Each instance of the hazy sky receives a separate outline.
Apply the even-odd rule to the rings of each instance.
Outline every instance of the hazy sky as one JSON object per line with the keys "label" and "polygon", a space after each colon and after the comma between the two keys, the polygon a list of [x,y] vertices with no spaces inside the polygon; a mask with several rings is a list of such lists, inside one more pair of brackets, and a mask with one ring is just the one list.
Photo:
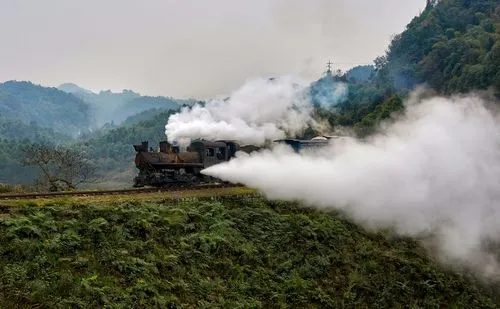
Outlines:
{"label": "hazy sky", "polygon": [[334,68],[344,69],[363,63],[370,64],[375,57],[384,53],[392,35],[403,31],[407,23],[425,7],[426,0],[233,0],[56,0],[0,0],[0,81],[13,80],[28,80],[47,86],[56,86],[65,82],[73,82],[91,90],[109,89],[116,91],[131,89],[147,95],[166,95],[178,97],[203,97],[228,93],[251,76],[276,76],[289,73],[298,73],[309,79],[317,77],[325,70],[325,63],[329,60],[337,63]]}

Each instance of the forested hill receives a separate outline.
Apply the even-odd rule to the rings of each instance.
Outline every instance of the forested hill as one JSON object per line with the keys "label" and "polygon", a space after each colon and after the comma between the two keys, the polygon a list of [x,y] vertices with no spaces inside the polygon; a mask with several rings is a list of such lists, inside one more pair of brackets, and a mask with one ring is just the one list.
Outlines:
{"label": "forested hill", "polygon": [[127,119],[127,118],[151,109],[177,109],[184,104],[194,104],[193,100],[182,100],[161,96],[144,96],[131,90],[124,90],[121,92],[113,92],[108,90],[95,93],[74,84],[68,83],[58,86],[59,89],[77,96],[90,105],[91,113],[95,126],[100,127],[107,123],[120,124]]}
{"label": "forested hill", "polygon": [[76,135],[89,129],[90,121],[89,106],[82,100],[72,95],[59,90],[55,88],[43,87],[29,82],[9,81],[0,84],[0,115],[4,118],[16,119],[21,121],[25,124],[37,125],[43,127],[52,129],[57,132],[63,133],[69,135]]}
{"label": "forested hill", "polygon": [[410,89],[419,84],[426,84],[439,92],[446,93],[466,92],[471,90],[493,88],[500,94],[500,2],[496,0],[442,0],[429,2],[423,13],[411,21],[404,32],[394,37],[386,55],[379,57],[376,61],[378,72],[378,82],[383,83],[389,83],[397,89]]}
{"label": "forested hill", "polygon": [[[447,0],[435,1],[429,0],[423,12],[409,23],[404,31],[393,38],[385,54],[374,60],[374,71],[368,66],[357,67],[342,75],[336,74],[333,79],[338,82],[345,82],[348,86],[347,94],[343,100],[330,103],[334,108],[323,112],[333,127],[352,127],[360,137],[373,133],[380,121],[403,108],[402,102],[409,92],[419,85],[424,85],[442,94],[464,93],[475,90],[492,90],[500,98],[500,2],[496,0]],[[323,87],[324,76],[319,82],[313,83],[313,87]],[[322,89],[315,89],[316,93],[323,94]]]}
{"label": "forested hill", "polygon": [[176,110],[180,108],[182,101],[166,97],[160,96],[152,97],[154,96],[141,96],[130,101],[124,104],[122,111],[129,117],[152,109],[161,109]]}

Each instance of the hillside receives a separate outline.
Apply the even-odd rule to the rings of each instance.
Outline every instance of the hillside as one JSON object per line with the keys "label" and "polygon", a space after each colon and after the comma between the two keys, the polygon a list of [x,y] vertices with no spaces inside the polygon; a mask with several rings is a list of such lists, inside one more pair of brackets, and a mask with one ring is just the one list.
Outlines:
{"label": "hillside", "polygon": [[[133,160],[134,153],[132,145],[143,140],[149,140],[155,143],[164,138],[164,128],[171,110],[180,108],[179,102],[189,103],[191,101],[176,101],[170,98],[142,96],[129,90],[119,94],[106,91],[96,94],[73,84],[63,84],[60,88],[74,91],[83,98],[100,98],[92,104],[60,90],[35,85],[29,82],[13,82],[0,83],[0,141],[12,145],[2,151],[0,155],[2,159],[0,165],[0,182],[28,184],[33,181],[34,170],[21,166],[22,153],[21,149],[31,143],[56,144],[72,145],[83,150],[91,148],[92,159],[99,168],[103,179],[113,178],[114,174],[126,171],[126,176],[121,177],[125,181],[130,181],[134,171]],[[110,114],[121,118],[127,116],[123,125],[108,122]],[[96,114],[106,125],[96,130]],[[98,104],[104,104],[101,109]],[[93,127],[93,131],[86,131]],[[121,111],[120,115],[115,109]],[[107,109],[109,114],[104,113]]]}
{"label": "hillside", "polygon": [[105,124],[111,122],[118,124],[130,115],[125,114],[121,111],[121,107],[128,102],[141,96],[139,94],[129,90],[124,90],[120,93],[114,93],[108,90],[109,91],[101,91],[98,93],[77,91],[77,92],[72,93],[90,105],[91,114],[94,122],[93,123],[96,127],[100,127]]}
{"label": "hillside", "polygon": [[[119,173],[125,170],[130,171],[125,178],[130,181],[133,166],[133,151],[132,144],[148,139],[156,142],[163,137],[164,127],[169,110],[179,107],[178,102],[168,98],[142,96],[129,90],[119,94],[106,91],[96,94],[73,84],[64,84],[60,87],[68,92],[73,91],[75,95],[54,88],[44,87],[28,82],[9,81],[0,85],[0,140],[5,147],[0,154],[0,182],[28,184],[32,182],[35,174],[34,169],[23,167],[20,162],[22,158],[21,149],[31,143],[64,144],[93,149],[92,159],[101,168],[103,179],[107,176],[105,172],[113,171]],[[108,122],[108,116],[113,115],[127,120],[124,126],[110,125],[91,132],[87,131],[96,125],[96,114],[104,122]],[[109,114],[103,113],[107,108]],[[84,100],[91,100],[92,104]],[[103,104],[101,109],[98,104]],[[117,113],[115,109],[122,113]]]}
{"label": "hillside", "polygon": [[348,82],[351,83],[364,83],[368,82],[372,79],[375,72],[375,67],[371,65],[360,65],[362,66],[357,66],[349,70],[345,73],[345,77]]}
{"label": "hillside", "polygon": [[91,113],[96,127],[100,127],[108,123],[119,125],[128,118],[140,113],[153,109],[177,109],[184,104],[193,104],[194,100],[180,100],[168,97],[158,96],[143,96],[131,90],[124,90],[118,93],[108,90],[95,93],[71,83],[67,83],[59,86],[58,88],[69,93],[71,93],[80,98],[91,106]]}
{"label": "hillside", "polygon": [[394,36],[385,55],[378,57],[374,60],[375,68],[374,72],[370,67],[355,67],[337,78],[347,83],[348,89],[347,95],[344,99],[329,106],[322,106],[324,110],[319,112],[328,118],[332,127],[352,127],[360,137],[373,133],[380,121],[389,117],[391,113],[402,109],[401,101],[418,85],[424,85],[441,94],[463,93],[475,90],[493,89],[497,96],[500,97],[500,2],[491,0],[466,1],[462,0],[450,0],[434,1],[430,0],[424,11],[410,22],[402,33]]}
{"label": "hillside", "polygon": [[169,109],[167,108],[152,108],[138,113],[134,115],[127,117],[121,125],[123,126],[127,126],[134,125],[138,123],[143,121],[147,121],[153,119],[160,114],[165,113],[169,113]]}
{"label": "hillside", "polygon": [[124,114],[129,115],[126,117],[132,116],[145,111],[152,110],[159,110],[157,109],[166,110],[175,110],[179,109],[181,105],[180,101],[165,97],[157,96],[158,97],[146,96],[140,96],[142,97],[135,98],[125,103],[122,108],[121,108]]}
{"label": "hillside", "polygon": [[67,93],[75,94],[78,93],[87,93],[89,94],[93,92],[77,85],[73,83],[65,83],[63,84],[62,84],[57,87],[58,89]]}
{"label": "hillside", "polygon": [[18,119],[25,124],[35,123],[41,127],[50,128],[57,132],[73,136],[75,136],[89,129],[91,119],[88,105],[80,99],[57,89],[39,86],[29,82],[8,81],[0,84],[0,114],[4,118]]}
{"label": "hillside", "polygon": [[1,308],[12,308],[21,303],[25,306],[44,308],[66,307],[79,308],[100,307],[215,308],[497,308],[498,304],[480,287],[464,277],[445,270],[425,256],[425,252],[414,241],[404,239],[392,240],[380,234],[370,234],[334,215],[305,209],[295,204],[266,201],[260,198],[241,197],[156,203],[134,202],[110,205],[82,205],[60,202],[43,206],[28,206],[12,209],[0,218],[1,259],[0,304]]}
{"label": "hillside", "polygon": [[498,93],[500,86],[500,2],[492,0],[465,1],[461,0],[447,0],[445,1],[430,1],[422,14],[411,21],[404,32],[396,36],[393,40],[386,55],[378,59],[379,77],[381,81],[392,84],[396,89],[411,89],[418,84],[425,83],[434,89],[444,93],[466,92],[472,90],[493,87]]}
{"label": "hillside", "polygon": [[23,123],[21,120],[17,119],[0,117],[0,139],[4,139],[26,141],[41,143],[59,144],[68,142],[72,140],[71,137],[62,133],[55,132],[53,128],[47,128],[39,126],[34,120],[28,124]]}

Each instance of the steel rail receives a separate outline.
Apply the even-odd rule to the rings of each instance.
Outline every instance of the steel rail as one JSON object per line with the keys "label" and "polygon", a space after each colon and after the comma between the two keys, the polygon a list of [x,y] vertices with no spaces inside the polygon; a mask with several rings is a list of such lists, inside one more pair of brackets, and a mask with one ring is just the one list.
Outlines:
{"label": "steel rail", "polygon": [[203,184],[201,185],[175,186],[163,187],[134,188],[102,190],[89,190],[73,191],[51,192],[40,192],[0,194],[0,200],[30,199],[47,198],[65,196],[69,197],[74,196],[88,196],[111,195],[116,195],[120,194],[125,195],[149,193],[159,192],[180,191],[199,190],[232,187],[242,187],[242,185],[236,184]]}

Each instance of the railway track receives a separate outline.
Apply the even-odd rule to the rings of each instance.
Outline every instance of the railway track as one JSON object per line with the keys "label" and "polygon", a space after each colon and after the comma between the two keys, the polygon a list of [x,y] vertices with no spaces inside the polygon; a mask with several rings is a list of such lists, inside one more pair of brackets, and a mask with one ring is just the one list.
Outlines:
{"label": "railway track", "polygon": [[221,184],[218,183],[214,184],[192,185],[186,186],[156,187],[123,189],[101,190],[63,191],[65,192],[37,192],[9,194],[0,194],[0,200],[32,199],[43,198],[63,197],[65,196],[69,197],[76,196],[88,196],[111,195],[128,195],[150,193],[159,192],[199,190],[220,188],[237,187],[242,187],[242,185],[236,184]]}

